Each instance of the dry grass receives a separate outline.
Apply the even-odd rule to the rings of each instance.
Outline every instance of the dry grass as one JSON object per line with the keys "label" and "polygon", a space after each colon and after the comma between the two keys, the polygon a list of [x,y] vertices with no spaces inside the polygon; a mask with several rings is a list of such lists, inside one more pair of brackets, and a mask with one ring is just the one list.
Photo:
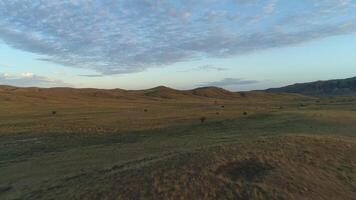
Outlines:
{"label": "dry grass", "polygon": [[[348,99],[315,99],[298,95],[271,94],[259,92],[233,93],[215,88],[205,88],[189,91],[178,91],[163,87],[139,91],[81,89],[77,90],[65,88],[50,89],[28,88],[30,89],[0,87],[0,199],[262,199],[356,199],[356,141],[355,137],[356,123],[355,102]],[[199,120],[203,115],[206,119],[204,123]]]}
{"label": "dry grass", "polygon": [[59,198],[100,199],[355,199],[356,185],[356,142],[348,142],[349,138],[306,136],[286,136],[259,139],[246,142],[196,150],[192,152],[172,156],[160,161],[139,168],[127,169],[119,167],[90,174],[84,174],[64,180],[63,185],[52,187],[48,193],[43,190],[34,192],[30,198],[36,199],[40,197],[45,198],[55,197]]}
{"label": "dry grass", "polygon": [[[80,89],[58,88],[51,89],[29,88],[4,88],[0,89],[0,134],[11,133],[106,133],[140,130],[149,130],[168,127],[172,125],[177,125],[196,123],[202,115],[210,119],[216,119],[216,113],[219,112],[219,119],[226,119],[232,116],[241,116],[244,111],[251,113],[257,113],[272,109],[272,104],[276,106],[283,102],[312,100],[311,98],[295,95],[282,95],[257,92],[244,93],[243,97],[238,93],[233,93],[217,88],[205,88],[188,91],[180,91],[162,87],[139,91]],[[57,112],[54,116],[53,111]]]}

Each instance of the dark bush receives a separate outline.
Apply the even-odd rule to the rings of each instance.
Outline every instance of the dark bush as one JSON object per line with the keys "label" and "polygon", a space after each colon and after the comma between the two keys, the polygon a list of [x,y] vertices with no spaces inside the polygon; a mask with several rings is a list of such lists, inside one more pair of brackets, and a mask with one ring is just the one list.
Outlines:
{"label": "dark bush", "polygon": [[200,117],[201,124],[202,122],[203,124],[206,120],[206,117]]}
{"label": "dark bush", "polygon": [[222,105],[221,104],[221,108],[224,108],[226,106]]}
{"label": "dark bush", "polygon": [[219,115],[221,113],[217,112],[216,111],[216,115]]}
{"label": "dark bush", "polygon": [[245,115],[249,114],[247,112],[243,112],[243,115],[247,116]]}
{"label": "dark bush", "polygon": [[148,112],[148,109],[144,109],[144,112]]}
{"label": "dark bush", "polygon": [[57,113],[57,111],[52,111],[52,115],[56,115]]}

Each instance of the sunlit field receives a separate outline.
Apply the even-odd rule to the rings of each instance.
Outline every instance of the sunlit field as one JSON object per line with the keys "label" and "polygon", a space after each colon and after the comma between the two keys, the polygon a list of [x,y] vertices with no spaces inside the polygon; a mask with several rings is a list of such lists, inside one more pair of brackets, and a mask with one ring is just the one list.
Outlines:
{"label": "sunlit field", "polygon": [[217,88],[206,88],[189,91],[178,91],[167,88],[161,87],[142,91],[51,89],[31,89],[3,88],[0,107],[1,111],[0,122],[0,199],[7,199],[267,199],[355,199],[356,189],[356,99],[352,97],[318,98],[292,94],[276,94],[260,92],[233,93]]}

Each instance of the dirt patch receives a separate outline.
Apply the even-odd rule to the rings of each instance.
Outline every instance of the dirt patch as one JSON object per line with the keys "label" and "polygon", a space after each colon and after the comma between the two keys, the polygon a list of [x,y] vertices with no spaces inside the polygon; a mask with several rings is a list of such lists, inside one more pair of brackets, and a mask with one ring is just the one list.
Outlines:
{"label": "dirt patch", "polygon": [[253,158],[252,158],[240,161],[236,161],[225,164],[221,166],[216,170],[217,174],[221,174],[229,178],[234,181],[243,180],[251,182],[255,182],[260,180],[264,178],[272,169],[273,171],[273,167],[267,163],[265,163]]}

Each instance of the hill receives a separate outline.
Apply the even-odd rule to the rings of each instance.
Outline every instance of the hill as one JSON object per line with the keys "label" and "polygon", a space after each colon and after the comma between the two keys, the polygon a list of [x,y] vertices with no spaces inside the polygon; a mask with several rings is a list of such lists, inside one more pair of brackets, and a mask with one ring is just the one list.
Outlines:
{"label": "hill", "polygon": [[204,87],[200,88],[194,89],[190,91],[193,95],[202,96],[200,97],[218,98],[233,98],[237,96],[235,93],[231,92],[221,88],[215,87]]}
{"label": "hill", "polygon": [[[18,99],[22,100],[27,99],[45,100],[46,101],[62,99],[60,101],[81,100],[86,101],[92,99],[99,99],[132,100],[158,100],[163,99],[170,100],[190,100],[213,99],[226,99],[235,100],[247,97],[262,99],[261,98],[277,99],[277,95],[264,92],[233,92],[217,87],[205,87],[188,90],[178,90],[163,86],[160,86],[148,89],[142,90],[105,89],[85,88],[75,89],[77,88],[44,88],[30,87],[26,88],[9,86],[0,86],[0,99],[14,100]],[[302,96],[287,94],[283,96],[287,98],[289,97],[302,98]]]}
{"label": "hill", "polygon": [[273,92],[277,93],[281,92],[288,93],[298,93],[306,95],[317,96],[330,96],[337,95],[341,96],[345,95],[356,95],[356,77],[345,79],[340,79],[324,81],[319,81],[307,83],[300,83],[284,87],[278,88],[267,89],[266,91],[269,92]]}
{"label": "hill", "polygon": [[79,133],[117,132],[159,128],[169,126],[173,124],[189,123],[198,119],[202,116],[213,118],[226,118],[232,115],[239,116],[244,112],[253,113],[267,109],[271,105],[280,106],[282,101],[287,103],[307,100],[312,98],[294,94],[277,94],[262,92],[251,92],[237,93],[214,87],[199,88],[191,90],[177,90],[162,86],[144,90],[132,90],[112,89],[108,90],[89,88],[78,89],[72,88],[25,88],[6,86],[0,86],[0,129],[0,134],[26,132],[51,133],[56,132]]}

